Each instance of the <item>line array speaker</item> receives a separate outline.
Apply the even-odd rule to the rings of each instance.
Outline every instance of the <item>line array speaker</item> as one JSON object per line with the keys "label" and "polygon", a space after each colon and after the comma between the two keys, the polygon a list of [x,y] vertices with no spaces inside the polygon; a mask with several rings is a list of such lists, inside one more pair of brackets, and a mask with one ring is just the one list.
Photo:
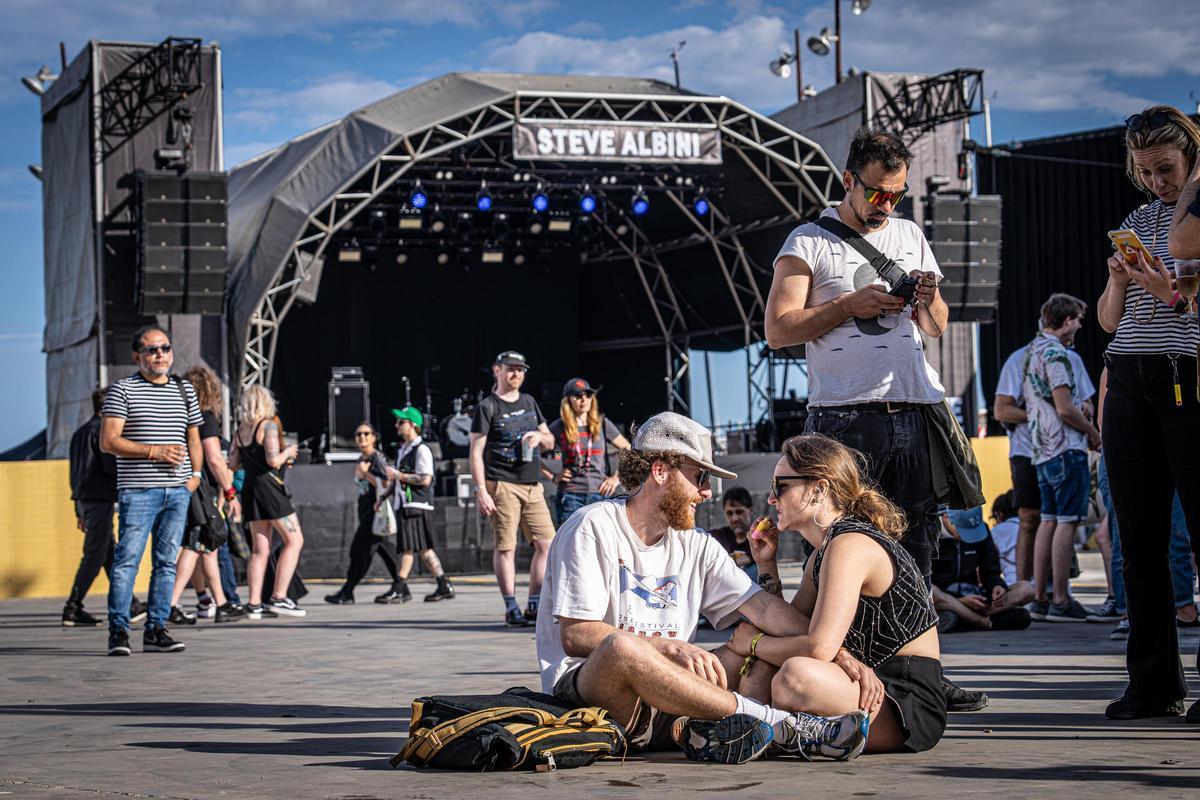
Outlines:
{"label": "line array speaker", "polygon": [[994,321],[1001,276],[1000,246],[1001,214],[1002,206],[1000,196],[969,196],[957,193],[932,193],[926,197],[926,235],[944,277],[940,285],[941,295],[949,307],[950,321]]}

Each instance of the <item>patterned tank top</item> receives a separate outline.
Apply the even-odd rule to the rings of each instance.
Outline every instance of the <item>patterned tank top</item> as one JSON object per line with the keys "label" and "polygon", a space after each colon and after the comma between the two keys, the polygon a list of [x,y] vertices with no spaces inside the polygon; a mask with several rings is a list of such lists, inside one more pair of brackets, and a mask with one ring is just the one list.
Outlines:
{"label": "patterned tank top", "polygon": [[938,620],[931,596],[920,571],[911,556],[898,542],[883,534],[867,522],[858,518],[846,517],[833,525],[824,543],[814,554],[815,561],[812,575],[815,587],[819,590],[820,571],[826,548],[834,537],[851,532],[865,534],[881,546],[891,557],[896,573],[892,586],[880,597],[860,596],[855,616],[842,644],[851,654],[871,668],[876,668],[893,656],[905,645],[936,625]]}

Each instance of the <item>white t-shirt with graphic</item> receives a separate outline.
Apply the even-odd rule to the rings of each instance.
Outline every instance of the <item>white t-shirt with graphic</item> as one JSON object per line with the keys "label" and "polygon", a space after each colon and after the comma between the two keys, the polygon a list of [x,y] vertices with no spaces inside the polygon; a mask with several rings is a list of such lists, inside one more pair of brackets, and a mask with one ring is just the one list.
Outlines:
{"label": "white t-shirt with graphic", "polygon": [[[883,401],[925,403],[941,402],[945,393],[936,370],[926,361],[919,329],[912,318],[912,306],[906,306],[900,313],[869,319],[851,318],[806,345],[809,386],[809,407],[832,406]],[[793,229],[775,260],[792,255],[807,263],[813,273],[806,306],[810,308],[825,304],[870,284],[887,285],[865,258],[839,237],[811,222]],[[882,229],[864,234],[863,239],[894,261],[906,274],[916,270],[933,272],[940,280],[942,273],[920,227],[910,220],[892,217]],[[835,209],[829,208],[821,216],[838,217]]]}
{"label": "white t-shirt with graphic", "polygon": [[[1024,376],[1023,371],[1025,357],[1028,345],[1013,352],[1006,361],[1001,369],[996,388],[996,395],[1002,394],[1014,398],[1018,407],[1025,408],[1023,384]],[[1021,457],[1032,458],[1033,452],[1028,422],[1016,424],[1008,433],[1010,458]],[[1073,349],[1068,349],[1067,353],[1075,375],[1080,396],[1085,400],[1093,397],[1097,391],[1091,380],[1081,356]]]}
{"label": "white t-shirt with graphic", "polygon": [[741,606],[761,589],[734,563],[718,542],[698,529],[681,531],[672,529],[654,546],[645,546],[629,524],[624,498],[594,503],[575,513],[558,531],[551,544],[537,621],[536,643],[543,690],[550,694],[561,675],[586,659],[566,656],[562,646],[558,617],[602,622],[637,635],[693,641],[701,613],[719,629],[733,623]]}

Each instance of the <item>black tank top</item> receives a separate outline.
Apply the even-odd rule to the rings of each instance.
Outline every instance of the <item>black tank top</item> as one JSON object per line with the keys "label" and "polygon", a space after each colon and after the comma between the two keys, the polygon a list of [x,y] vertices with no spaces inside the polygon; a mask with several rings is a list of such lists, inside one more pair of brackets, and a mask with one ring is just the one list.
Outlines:
{"label": "black tank top", "polygon": [[864,520],[847,516],[833,525],[825,542],[814,554],[815,561],[812,575],[815,587],[819,590],[819,577],[825,550],[834,537],[851,532],[866,534],[887,551],[893,562],[896,574],[892,586],[880,597],[860,596],[855,616],[847,633],[843,645],[851,654],[871,668],[876,668],[893,656],[905,645],[936,625],[938,620],[929,589],[910,554],[895,540],[883,534]]}

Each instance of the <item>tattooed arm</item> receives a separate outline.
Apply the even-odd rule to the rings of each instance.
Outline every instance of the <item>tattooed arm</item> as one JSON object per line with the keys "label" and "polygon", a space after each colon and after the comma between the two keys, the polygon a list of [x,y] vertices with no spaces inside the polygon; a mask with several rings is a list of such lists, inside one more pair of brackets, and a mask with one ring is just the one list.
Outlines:
{"label": "tattooed arm", "polygon": [[262,425],[263,444],[268,466],[273,469],[277,469],[282,466],[297,455],[298,449],[294,444],[280,450],[280,442],[281,436],[277,425],[272,421],[267,421]]}

